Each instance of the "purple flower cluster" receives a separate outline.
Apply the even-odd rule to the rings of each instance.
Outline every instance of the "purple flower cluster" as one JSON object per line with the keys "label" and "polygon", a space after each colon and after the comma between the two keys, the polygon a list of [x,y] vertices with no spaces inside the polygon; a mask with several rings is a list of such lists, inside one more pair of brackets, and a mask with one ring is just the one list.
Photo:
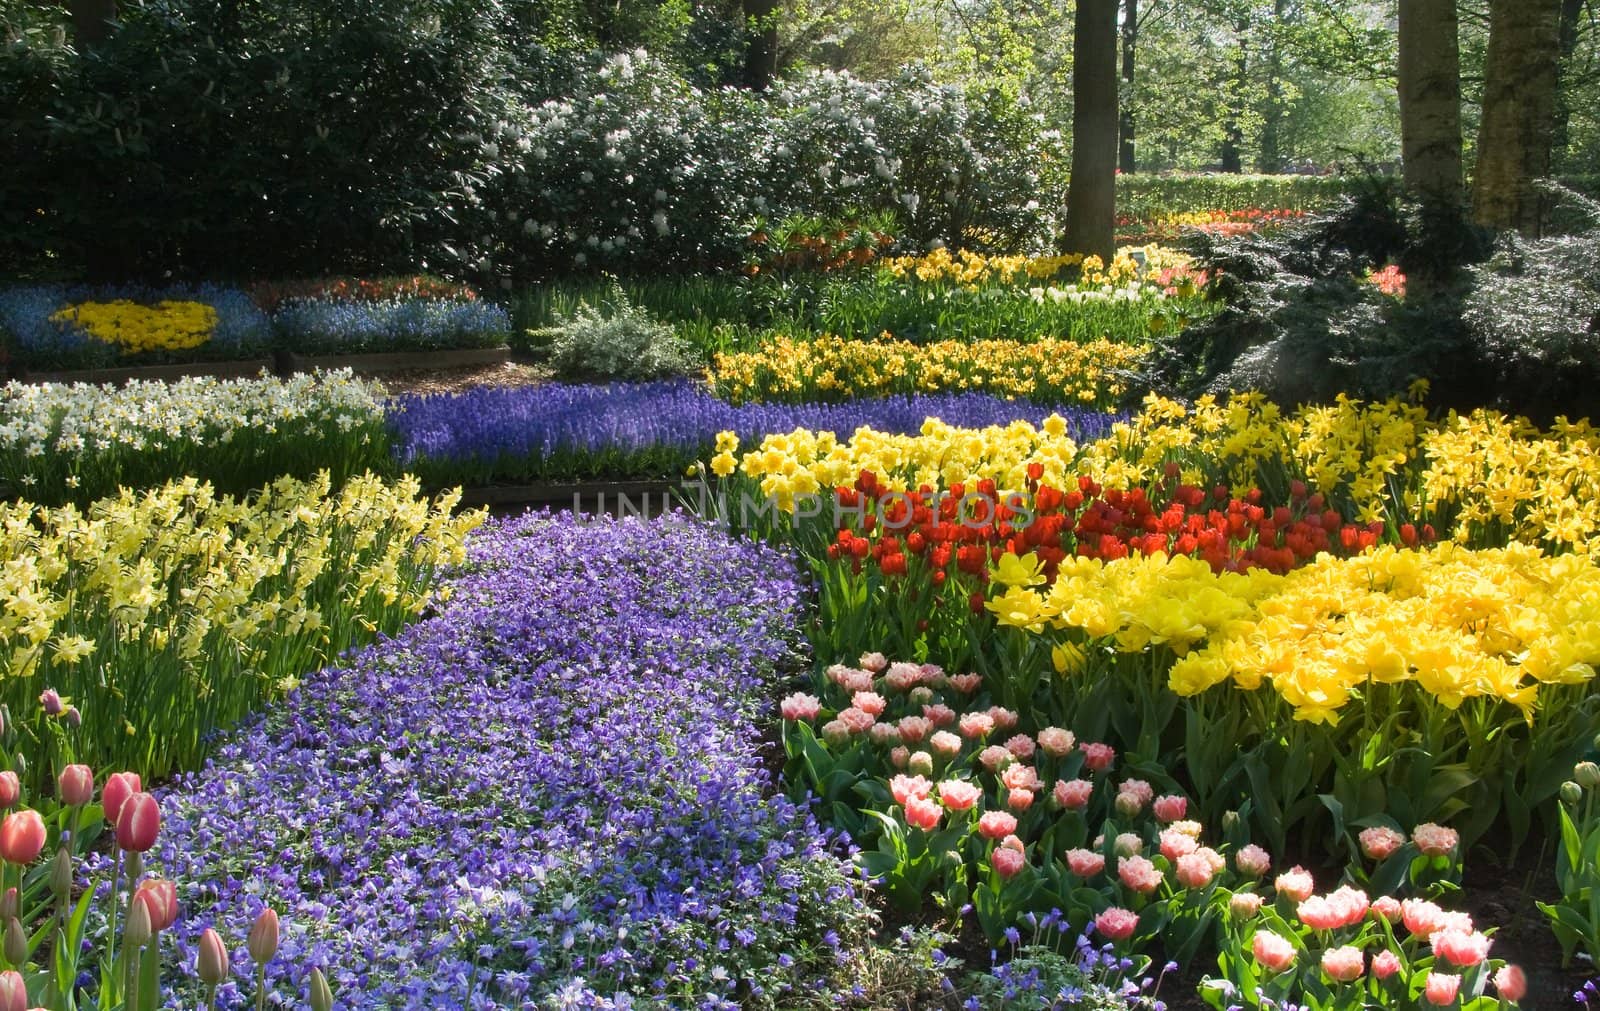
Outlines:
{"label": "purple flower cluster", "polygon": [[[438,614],[306,681],[285,703],[238,731],[206,767],[160,792],[165,821],[151,867],[180,884],[179,962],[191,973],[198,935],[213,924],[232,945],[235,979],[220,991],[222,1007],[245,1007],[254,969],[241,942],[253,917],[268,903],[284,917],[284,943],[267,974],[275,996],[301,1001],[310,968],[323,967],[343,1008],[672,1007],[768,1007],[821,987],[849,945],[861,943],[867,915],[846,871],[811,818],[775,795],[759,754],[760,729],[800,620],[801,592],[790,559],[676,514],[652,522],[534,516],[489,525],[475,538]],[[193,979],[174,981],[179,994],[193,995]]]}
{"label": "purple flower cluster", "polygon": [[[584,479],[594,477],[677,477],[694,462],[709,456],[718,431],[732,430],[745,442],[802,427],[847,435],[862,425],[892,433],[915,433],[929,416],[966,428],[1045,418],[1051,409],[974,392],[867,399],[840,404],[754,404],[733,406],[713,396],[702,384],[678,380],[640,384],[554,385],[507,389],[481,388],[454,396],[398,397],[390,415],[401,465],[430,483],[482,485],[499,481]],[[1106,434],[1116,417],[1097,412],[1062,408],[1073,437],[1082,441]]]}

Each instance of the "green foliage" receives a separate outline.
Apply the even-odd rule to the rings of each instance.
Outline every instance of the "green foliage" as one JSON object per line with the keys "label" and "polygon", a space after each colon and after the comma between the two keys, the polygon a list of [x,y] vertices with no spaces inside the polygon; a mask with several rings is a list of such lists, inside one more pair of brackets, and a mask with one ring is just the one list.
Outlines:
{"label": "green foliage", "polygon": [[[1451,211],[1434,211],[1401,201],[1395,186],[1374,183],[1330,214],[1275,237],[1195,238],[1196,268],[1218,272],[1212,291],[1227,304],[1215,317],[1158,342],[1147,363],[1148,386],[1178,396],[1256,389],[1285,404],[1331,401],[1342,393],[1367,400],[1403,396],[1415,380],[1428,379],[1437,405],[1464,408],[1492,406],[1543,421],[1560,414],[1587,416],[1600,369],[1600,326],[1595,308],[1600,282],[1600,223],[1573,235],[1533,241],[1502,235],[1494,258],[1485,264],[1490,238]],[[1369,273],[1395,261],[1406,267],[1414,289],[1423,275],[1438,278],[1435,290],[1415,290],[1404,300],[1386,295],[1367,279]],[[1596,222],[1596,204],[1568,193],[1568,198]]]}
{"label": "green foliage", "polygon": [[581,301],[571,317],[556,327],[547,351],[549,364],[561,379],[595,379],[641,380],[686,373],[692,368],[690,350],[667,326],[630,302],[619,285],[613,283],[605,303]]}
{"label": "green foliage", "polygon": [[1210,173],[1163,175],[1146,174],[1122,175],[1117,178],[1117,207],[1119,215],[1136,218],[1150,218],[1165,214],[1219,210],[1230,211],[1260,209],[1323,210],[1333,205],[1356,188],[1358,180],[1342,176],[1285,175],[1237,175]]}

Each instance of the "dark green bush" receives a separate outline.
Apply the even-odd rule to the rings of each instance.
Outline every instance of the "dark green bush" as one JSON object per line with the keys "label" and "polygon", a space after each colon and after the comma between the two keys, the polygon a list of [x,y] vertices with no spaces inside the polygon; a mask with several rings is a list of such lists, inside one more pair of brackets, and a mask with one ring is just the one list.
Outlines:
{"label": "dark green bush", "polygon": [[[1582,209],[1589,225],[1574,234],[1529,242],[1508,234],[1495,240],[1448,210],[1428,210],[1402,200],[1395,185],[1379,182],[1364,186],[1335,212],[1271,237],[1191,237],[1198,267],[1216,273],[1213,295],[1227,303],[1217,315],[1156,344],[1146,362],[1143,387],[1181,398],[1256,388],[1283,404],[1330,401],[1342,393],[1371,400],[1405,395],[1415,380],[1428,380],[1437,407],[1493,406],[1544,421],[1558,414],[1589,416],[1600,371],[1600,206],[1562,190],[1561,199]],[[1385,295],[1368,274],[1396,262],[1409,271],[1407,297]]]}

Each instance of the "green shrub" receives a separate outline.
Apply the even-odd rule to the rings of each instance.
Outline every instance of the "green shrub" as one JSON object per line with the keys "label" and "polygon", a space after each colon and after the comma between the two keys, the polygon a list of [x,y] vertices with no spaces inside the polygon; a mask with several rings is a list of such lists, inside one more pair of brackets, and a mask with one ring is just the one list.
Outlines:
{"label": "green shrub", "polygon": [[559,378],[580,380],[603,379],[641,380],[688,373],[693,366],[689,349],[670,327],[651,316],[648,311],[631,303],[619,284],[612,283],[607,303],[581,301],[571,317],[553,329],[547,352],[549,364]]}

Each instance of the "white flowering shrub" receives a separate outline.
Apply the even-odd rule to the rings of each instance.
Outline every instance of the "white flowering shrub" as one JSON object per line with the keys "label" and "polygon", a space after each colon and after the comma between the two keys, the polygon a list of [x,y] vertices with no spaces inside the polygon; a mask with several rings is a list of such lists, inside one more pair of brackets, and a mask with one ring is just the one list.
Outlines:
{"label": "white flowering shrub", "polygon": [[1058,189],[1048,170],[1065,164],[1058,136],[1022,101],[999,91],[973,93],[935,83],[923,69],[909,69],[890,82],[866,82],[843,73],[819,72],[782,83],[765,99],[737,89],[698,89],[640,50],[596,61],[577,75],[566,97],[515,106],[480,137],[484,162],[495,167],[470,196],[480,234],[469,256],[478,272],[511,280],[577,270],[683,270],[736,265],[746,247],[752,219],[798,214],[828,216],[893,211],[908,241],[1016,250],[1041,246],[1054,231]]}
{"label": "white flowering shrub", "polygon": [[1012,251],[1041,247],[1054,232],[1067,165],[1062,139],[1025,101],[997,88],[977,92],[935,83],[925,68],[907,67],[891,81],[865,81],[845,73],[823,72],[797,78],[774,89],[775,114],[764,167],[768,198],[787,209],[825,215],[864,210],[894,210],[902,224],[900,235],[915,242]]}
{"label": "white flowering shrub", "polygon": [[684,270],[731,262],[739,255],[743,223],[762,207],[752,146],[759,143],[755,101],[731,90],[708,93],[692,86],[643,51],[606,57],[577,78],[571,95],[517,108],[484,144],[498,171],[480,194],[488,235],[478,269],[508,277],[600,268],[637,270],[655,264]]}

